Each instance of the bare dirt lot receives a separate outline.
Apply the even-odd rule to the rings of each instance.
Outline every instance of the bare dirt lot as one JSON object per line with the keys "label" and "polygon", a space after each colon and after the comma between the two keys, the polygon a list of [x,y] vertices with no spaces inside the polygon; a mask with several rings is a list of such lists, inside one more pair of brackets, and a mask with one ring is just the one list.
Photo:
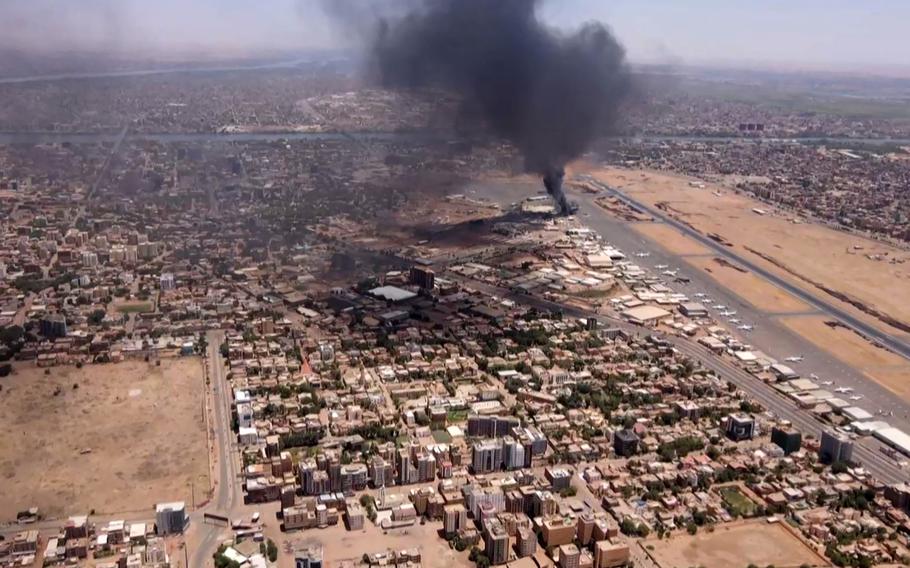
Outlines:
{"label": "bare dirt lot", "polygon": [[708,568],[725,568],[752,564],[760,566],[795,567],[805,564],[816,566],[829,566],[824,558],[817,554],[786,528],[778,523],[769,524],[762,520],[718,526],[713,533],[702,530],[696,536],[682,535],[663,540],[647,541],[654,549],[649,553],[662,568],[701,566]]}
{"label": "bare dirt lot", "polygon": [[875,345],[850,329],[842,327],[832,327],[825,324],[826,318],[822,316],[801,317],[780,317],[781,323],[821,348],[828,348],[834,356],[905,399],[910,399],[910,384],[906,379],[910,373],[910,363],[898,355]]}
{"label": "bare dirt lot", "polygon": [[[439,523],[417,524],[404,528],[383,531],[366,519],[363,530],[349,532],[342,523],[326,529],[301,532],[279,533],[272,537],[282,550],[293,550],[313,544],[322,544],[325,563],[330,566],[338,566],[344,560],[353,560],[355,564],[359,562],[363,555],[388,550],[398,550],[418,548],[421,554],[422,565],[428,568],[441,567],[453,568],[460,567],[466,568],[472,565],[468,560],[468,551],[458,552],[448,546],[447,542],[438,536]],[[293,555],[284,554],[279,557],[279,568],[293,568]]]}
{"label": "bare dirt lot", "polygon": [[631,226],[635,231],[658,243],[667,250],[675,254],[682,255],[696,255],[707,254],[711,252],[708,248],[702,245],[696,241],[684,235],[675,229],[663,223],[634,223]]}
{"label": "bare dirt lot", "polygon": [[199,502],[209,490],[209,468],[202,402],[204,387],[201,362],[198,358],[162,359],[160,368],[141,361],[104,365],[52,368],[49,375],[35,366],[18,366],[15,374],[3,380],[0,395],[0,422],[6,429],[0,441],[0,521],[9,520],[17,511],[36,505],[48,519],[71,514],[126,512],[151,508],[156,502],[184,500],[190,505],[192,483]]}
{"label": "bare dirt lot", "polygon": [[745,272],[718,262],[712,257],[686,258],[686,262],[709,274],[711,278],[760,310],[770,313],[787,313],[807,311],[811,309],[810,306],[788,293],[750,272]]}
{"label": "bare dirt lot", "polygon": [[[776,211],[773,207],[732,191],[723,185],[707,182],[703,188],[689,186],[692,178],[660,172],[611,168],[599,168],[588,172],[603,181],[652,206],[656,206],[705,234],[714,233],[732,244],[732,251],[773,271],[828,301],[839,301],[814,284],[820,284],[861,302],[870,308],[910,325],[910,305],[903,300],[910,295],[910,252],[877,241],[835,230],[819,224],[805,222],[794,214]],[[841,306],[895,335],[907,334],[871,315],[842,302]],[[763,215],[754,212],[755,207],[767,212]]]}

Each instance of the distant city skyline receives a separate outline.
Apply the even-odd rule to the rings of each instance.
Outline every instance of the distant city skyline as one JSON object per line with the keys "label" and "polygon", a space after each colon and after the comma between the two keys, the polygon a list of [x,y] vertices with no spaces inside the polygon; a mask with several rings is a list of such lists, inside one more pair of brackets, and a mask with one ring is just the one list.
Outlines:
{"label": "distant city skyline", "polygon": [[[891,68],[910,70],[905,54],[910,52],[910,40],[901,28],[910,18],[910,3],[888,0],[861,3],[842,0],[823,0],[730,2],[721,0],[551,0],[542,2],[540,14],[546,22],[559,27],[575,27],[588,20],[599,20],[610,26],[626,46],[630,61],[649,63],[734,65],[881,71]],[[39,0],[6,0],[0,4],[0,47],[31,51],[81,50],[125,55],[176,56],[249,55],[267,52],[350,46],[350,30],[340,30],[322,10],[326,0],[269,0],[266,4],[249,0]],[[367,0],[353,3],[359,15],[416,0]]]}

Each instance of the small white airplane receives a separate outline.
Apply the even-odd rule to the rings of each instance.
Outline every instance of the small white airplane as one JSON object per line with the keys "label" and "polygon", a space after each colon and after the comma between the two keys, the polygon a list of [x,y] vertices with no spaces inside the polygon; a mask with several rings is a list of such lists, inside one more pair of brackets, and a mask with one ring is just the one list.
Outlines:
{"label": "small white airplane", "polygon": [[800,362],[804,360],[804,356],[800,355],[798,356],[790,356],[783,359],[787,362]]}
{"label": "small white airplane", "polygon": [[751,331],[755,328],[754,327],[753,325],[742,325],[738,326],[738,329],[745,331]]}
{"label": "small white airplane", "polygon": [[650,253],[648,252],[638,252],[640,253],[635,253],[635,256],[642,258],[645,258],[650,256]]}
{"label": "small white airplane", "polygon": [[815,379],[815,380],[819,379],[819,376],[817,374],[813,373],[811,373],[810,376],[811,379]]}
{"label": "small white airplane", "polygon": [[694,297],[699,298],[704,298],[705,296],[705,294],[700,292],[694,294]]}
{"label": "small white airplane", "polygon": [[728,316],[735,316],[737,313],[737,311],[735,310],[727,310],[721,315]]}
{"label": "small white airplane", "polygon": [[726,306],[721,304],[717,304],[713,306],[715,308],[713,309],[721,310],[725,310],[726,308]]}
{"label": "small white airplane", "polygon": [[734,318],[730,318],[728,321],[733,324],[739,324],[741,320]]}
{"label": "small white airplane", "polygon": [[664,270],[661,274],[673,277],[677,276],[678,270]]}
{"label": "small white airplane", "polygon": [[828,386],[833,385],[833,381],[829,381],[831,380],[827,381],[824,381],[820,383],[820,384],[824,386]]}
{"label": "small white airplane", "polygon": [[854,389],[851,387],[839,387],[835,389],[835,392],[845,394],[853,392]]}
{"label": "small white airplane", "polygon": [[862,395],[855,395],[850,397],[849,396],[850,400],[857,401],[862,399],[865,397]]}
{"label": "small white airplane", "polygon": [[654,267],[659,270],[660,270],[668,268],[668,265],[664,264],[658,264]]}

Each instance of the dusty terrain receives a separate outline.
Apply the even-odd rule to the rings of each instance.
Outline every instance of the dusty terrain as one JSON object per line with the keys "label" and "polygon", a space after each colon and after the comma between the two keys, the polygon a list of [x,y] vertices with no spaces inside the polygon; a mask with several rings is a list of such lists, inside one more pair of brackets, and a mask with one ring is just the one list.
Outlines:
{"label": "dusty terrain", "polygon": [[685,236],[675,229],[663,223],[635,223],[631,226],[635,231],[654,241],[658,242],[670,252],[680,255],[701,255],[710,253],[710,250],[696,241]]}
{"label": "dusty terrain", "polygon": [[[794,213],[776,211],[773,207],[734,192],[728,188],[708,182],[704,188],[690,187],[688,177],[653,171],[601,168],[589,172],[601,180],[652,206],[657,206],[705,234],[715,233],[733,245],[731,250],[786,277],[802,287],[831,301],[837,301],[833,296],[819,288],[819,284],[863,303],[869,308],[890,316],[910,326],[910,305],[905,300],[910,294],[910,252],[876,241],[797,219]],[[842,305],[888,332],[907,335],[897,328],[842,301]],[[763,216],[752,211],[755,207],[769,212]]]}
{"label": "dusty terrain", "polygon": [[898,355],[886,349],[877,346],[847,327],[833,327],[825,324],[831,319],[821,316],[780,317],[781,323],[823,349],[827,349],[837,358],[853,368],[860,370],[868,377],[905,399],[910,399],[910,383],[906,380],[910,373],[910,363]]}
{"label": "dusty terrain", "polygon": [[769,524],[762,520],[718,526],[713,533],[702,529],[696,536],[680,535],[664,540],[647,541],[654,549],[649,553],[662,568],[670,568],[692,566],[702,566],[706,568],[725,568],[750,564],[761,566],[796,567],[805,564],[816,566],[828,566],[827,562],[779,523]]}
{"label": "dusty terrain", "polygon": [[740,297],[759,309],[768,313],[787,313],[809,311],[811,307],[792,295],[750,272],[735,268],[727,264],[717,261],[715,257],[685,258],[686,262],[706,273],[713,279],[723,286],[733,291]]}
{"label": "dusty terrain", "polygon": [[151,508],[156,502],[184,500],[191,504],[191,483],[198,501],[202,501],[210,484],[202,401],[204,389],[201,364],[198,358],[162,359],[160,368],[138,360],[118,364],[52,368],[49,375],[35,366],[17,366],[15,374],[3,380],[3,389],[0,393],[0,422],[7,427],[0,448],[0,521],[8,521],[18,511],[36,505],[48,519],[71,514],[126,512]]}
{"label": "dusty terrain", "polygon": [[[468,559],[468,551],[458,552],[448,546],[447,542],[438,536],[439,523],[417,524],[409,527],[384,531],[365,518],[363,531],[348,531],[342,522],[335,526],[320,530],[301,531],[286,533],[277,533],[272,537],[281,551],[293,550],[314,544],[322,544],[325,563],[330,566],[339,566],[342,560],[351,560],[358,564],[364,554],[380,552],[390,549],[395,550],[419,548],[422,558],[422,565],[428,568],[443,567],[468,567],[473,565]],[[279,554],[279,568],[294,568],[293,554]]]}

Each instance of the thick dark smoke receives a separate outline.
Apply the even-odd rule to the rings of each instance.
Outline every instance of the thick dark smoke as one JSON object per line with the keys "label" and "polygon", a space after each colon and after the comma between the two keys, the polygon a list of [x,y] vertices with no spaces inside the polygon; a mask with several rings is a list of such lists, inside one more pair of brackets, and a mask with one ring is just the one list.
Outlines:
{"label": "thick dark smoke", "polygon": [[460,93],[467,107],[478,110],[493,132],[511,142],[522,152],[527,170],[542,175],[547,189],[563,214],[571,208],[561,188],[565,164],[584,153],[596,137],[612,132],[620,104],[629,91],[630,81],[623,48],[603,24],[589,23],[571,35],[563,35],[543,25],[537,17],[538,0],[423,0],[404,17],[383,20],[372,48],[382,85],[391,88],[443,87]]}

